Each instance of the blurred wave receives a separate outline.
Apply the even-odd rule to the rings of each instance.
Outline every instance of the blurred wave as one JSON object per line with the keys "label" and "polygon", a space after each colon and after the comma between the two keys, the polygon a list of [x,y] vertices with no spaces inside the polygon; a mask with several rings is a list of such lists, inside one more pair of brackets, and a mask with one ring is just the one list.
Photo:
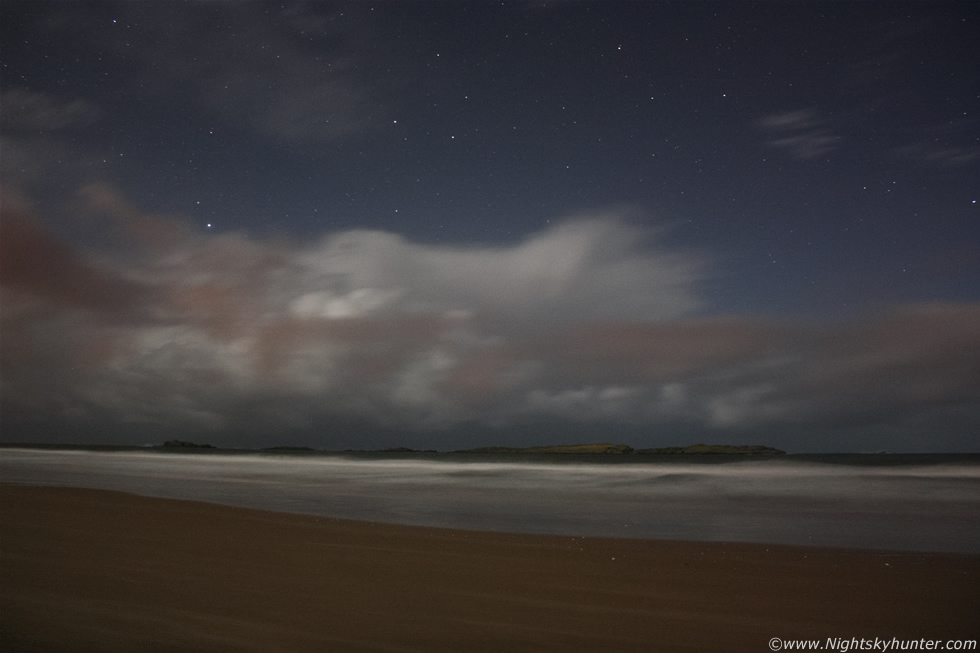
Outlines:
{"label": "blurred wave", "polygon": [[704,464],[689,462],[538,462],[503,458],[378,459],[362,456],[296,456],[34,450],[5,448],[0,453],[0,481],[16,483],[98,488],[146,495],[351,519],[467,529],[570,535],[756,542],[860,548],[980,553],[980,465],[973,461],[915,465],[847,465],[780,459]]}

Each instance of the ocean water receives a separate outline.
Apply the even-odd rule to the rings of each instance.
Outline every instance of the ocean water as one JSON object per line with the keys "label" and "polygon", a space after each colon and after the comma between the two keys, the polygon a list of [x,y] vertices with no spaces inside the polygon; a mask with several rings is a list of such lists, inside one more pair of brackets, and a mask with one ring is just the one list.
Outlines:
{"label": "ocean water", "polygon": [[465,529],[549,534],[774,543],[874,549],[980,553],[980,460],[974,456],[775,457],[760,459],[721,457],[604,456],[370,455],[325,455],[59,450],[0,448],[0,480],[5,482],[110,489],[145,495],[351,519]]}

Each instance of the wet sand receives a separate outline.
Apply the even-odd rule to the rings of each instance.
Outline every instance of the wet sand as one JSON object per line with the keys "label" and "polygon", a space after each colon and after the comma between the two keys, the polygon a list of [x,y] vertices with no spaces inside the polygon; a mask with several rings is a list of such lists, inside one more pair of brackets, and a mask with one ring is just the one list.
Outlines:
{"label": "wet sand", "polygon": [[0,485],[0,651],[558,651],[767,651],[770,638],[977,638],[980,609],[980,556],[878,552],[761,545],[524,535],[423,528],[275,513],[85,489]]}

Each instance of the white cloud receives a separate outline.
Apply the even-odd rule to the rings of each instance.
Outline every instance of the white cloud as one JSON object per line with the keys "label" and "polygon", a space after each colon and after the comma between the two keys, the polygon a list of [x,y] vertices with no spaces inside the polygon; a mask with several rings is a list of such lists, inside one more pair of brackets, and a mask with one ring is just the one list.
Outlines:
{"label": "white cloud", "polygon": [[385,232],[353,231],[330,236],[317,247],[301,254],[300,259],[310,272],[309,281],[349,293],[351,289],[374,288],[388,298],[398,297],[406,310],[466,310],[496,319],[524,322],[574,322],[608,318],[654,320],[674,318],[691,313],[702,305],[696,285],[706,275],[704,262],[694,255],[676,253],[655,245],[650,232],[629,225],[617,217],[608,215],[570,220],[510,247],[466,247],[417,244]]}
{"label": "white cloud", "polygon": [[291,302],[289,308],[291,314],[303,318],[316,318],[337,319],[361,317],[368,315],[382,308],[398,297],[401,293],[397,291],[382,291],[372,288],[358,288],[344,294],[337,294],[326,291],[316,291],[302,295]]}

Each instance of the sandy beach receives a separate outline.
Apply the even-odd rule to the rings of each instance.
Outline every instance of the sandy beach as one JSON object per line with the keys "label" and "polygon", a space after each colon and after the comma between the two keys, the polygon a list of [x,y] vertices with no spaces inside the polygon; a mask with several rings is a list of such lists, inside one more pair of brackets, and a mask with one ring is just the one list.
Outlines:
{"label": "sandy beach", "polygon": [[980,609],[980,556],[859,551],[781,546],[510,534],[413,527],[277,513],[87,489],[4,485],[0,491],[0,647],[4,651],[511,651],[538,650],[672,651],[695,650],[766,651],[770,638],[977,638]]}

